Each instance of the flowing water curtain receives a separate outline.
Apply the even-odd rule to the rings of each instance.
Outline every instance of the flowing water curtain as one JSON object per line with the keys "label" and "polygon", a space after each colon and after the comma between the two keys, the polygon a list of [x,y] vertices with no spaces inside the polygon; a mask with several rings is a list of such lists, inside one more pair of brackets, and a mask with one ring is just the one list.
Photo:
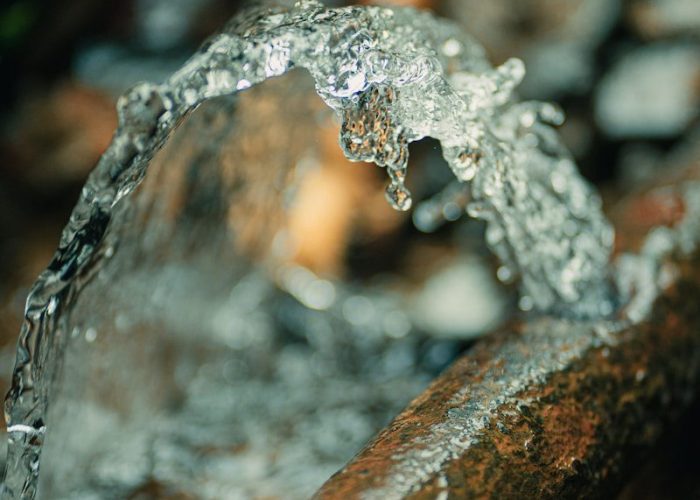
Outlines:
{"label": "flowing water curtain", "polygon": [[120,208],[143,179],[149,163],[179,123],[192,110],[209,99],[234,94],[296,67],[305,68],[313,77],[318,95],[343,120],[340,143],[349,160],[375,162],[388,172],[387,200],[398,210],[409,210],[413,198],[405,186],[408,162],[408,144],[427,136],[440,140],[444,156],[458,179],[472,187],[468,214],[488,221],[487,241],[509,272],[520,276],[523,307],[592,318],[613,311],[607,272],[613,233],[601,212],[599,197],[581,177],[550,125],[560,123],[561,115],[550,105],[518,102],[513,92],[525,73],[521,62],[513,59],[494,69],[487,61],[480,46],[451,23],[414,10],[367,7],[329,9],[314,1],[302,1],[289,11],[250,10],[234,20],[223,33],[214,37],[164,84],[139,84],[118,101],[119,127],[111,145],[91,175],[61,239],[55,258],[29,294],[12,386],[6,402],[10,440],[5,497],[34,496],[53,380],[57,376],[69,333],[60,328],[82,288],[113,252],[119,252],[118,234],[108,231],[121,217]]}

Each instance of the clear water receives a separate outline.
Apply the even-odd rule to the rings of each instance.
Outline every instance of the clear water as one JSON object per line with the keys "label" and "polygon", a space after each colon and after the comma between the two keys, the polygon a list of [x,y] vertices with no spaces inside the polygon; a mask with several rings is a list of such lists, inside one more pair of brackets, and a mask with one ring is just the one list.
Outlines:
{"label": "clear water", "polygon": [[[28,298],[11,390],[5,404],[10,439],[4,498],[33,498],[39,485],[54,498],[92,491],[94,495],[122,498],[136,487],[174,489],[209,498],[235,498],[257,492],[303,496],[319,477],[328,476],[425,382],[431,373],[415,357],[417,338],[385,287],[357,292],[314,277],[304,270],[273,266],[285,218],[273,215],[293,197],[294,166],[309,158],[306,123],[317,115],[300,106],[300,93],[284,88],[286,100],[267,108],[246,108],[231,96],[295,68],[304,68],[313,78],[316,92],[341,123],[340,146],[349,160],[375,163],[387,171],[386,200],[399,211],[411,209],[412,196],[406,186],[409,144],[425,137],[437,139],[457,182],[468,185],[467,201],[446,191],[440,212],[449,220],[456,208],[487,222],[486,242],[501,261],[500,278],[519,277],[522,307],[580,317],[598,317],[612,312],[608,265],[614,233],[601,212],[600,198],[581,177],[553,128],[563,117],[553,105],[519,101],[514,93],[525,72],[521,62],[513,59],[494,69],[477,43],[450,23],[414,10],[367,7],[328,9],[313,1],[301,1],[290,11],[248,10],[209,42],[164,84],[139,84],[118,101],[120,124],[111,145],[87,181],[49,268],[39,277]],[[287,125],[261,143],[255,139],[270,121]],[[39,474],[39,460],[49,427],[46,456],[51,469]],[[285,443],[270,441],[270,428],[287,429]],[[269,274],[250,264],[253,259],[279,271]],[[278,288],[286,289],[299,300],[288,304]]]}

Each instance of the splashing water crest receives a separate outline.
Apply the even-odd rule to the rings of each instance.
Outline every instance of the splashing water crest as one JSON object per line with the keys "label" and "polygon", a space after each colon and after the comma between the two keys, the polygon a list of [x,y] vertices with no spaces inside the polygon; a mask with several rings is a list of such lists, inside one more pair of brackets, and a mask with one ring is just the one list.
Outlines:
{"label": "splashing water crest", "polygon": [[5,405],[10,440],[4,498],[32,498],[36,492],[52,384],[60,368],[68,335],[58,318],[68,314],[78,294],[119,243],[108,229],[118,209],[141,182],[153,157],[186,115],[205,101],[239,92],[295,68],[305,68],[313,77],[318,95],[342,120],[340,144],[349,160],[375,163],[388,171],[387,200],[398,210],[409,210],[413,200],[406,186],[409,144],[428,136],[439,140],[445,159],[459,181],[471,184],[467,214],[487,221],[487,243],[504,263],[499,275],[520,275],[522,292],[540,310],[595,318],[613,311],[608,280],[613,231],[602,214],[600,199],[582,178],[551,126],[561,123],[561,113],[552,105],[518,101],[513,93],[525,74],[522,62],[513,59],[494,69],[488,62],[481,47],[452,24],[414,10],[367,7],[329,9],[312,0],[306,0],[287,11],[251,10],[235,19],[223,33],[214,37],[164,84],[139,84],[118,101],[119,126],[111,145],[91,175],[63,233],[56,256],[32,288],[27,302],[11,389]]}

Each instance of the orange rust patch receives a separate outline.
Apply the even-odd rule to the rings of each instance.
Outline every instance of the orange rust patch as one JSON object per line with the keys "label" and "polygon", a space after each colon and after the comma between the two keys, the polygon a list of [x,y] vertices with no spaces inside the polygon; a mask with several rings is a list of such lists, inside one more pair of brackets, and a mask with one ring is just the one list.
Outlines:
{"label": "orange rust patch", "polygon": [[596,436],[597,428],[601,421],[600,416],[590,411],[586,411],[580,404],[570,404],[566,405],[554,405],[546,407],[542,412],[543,420],[544,434],[549,445],[556,450],[558,455],[553,463],[556,468],[570,468],[572,459],[587,456],[589,448],[595,445],[597,440]]}

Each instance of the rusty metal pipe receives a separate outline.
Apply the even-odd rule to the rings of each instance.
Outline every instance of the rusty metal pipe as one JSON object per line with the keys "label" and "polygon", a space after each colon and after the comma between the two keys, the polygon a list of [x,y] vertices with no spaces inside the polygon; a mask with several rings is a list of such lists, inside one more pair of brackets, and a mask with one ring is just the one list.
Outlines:
{"label": "rusty metal pipe", "polygon": [[[646,320],[633,324],[589,324],[545,317],[526,317],[498,333],[489,336],[457,361],[317,493],[317,499],[388,498],[587,498],[618,492],[629,472],[633,471],[669,424],[694,400],[700,379],[700,309],[695,298],[700,296],[700,250],[688,255],[673,254],[670,260],[675,274],[654,301]],[[613,212],[623,250],[636,249],[647,232],[658,223],[677,224],[685,212],[674,200],[689,178],[700,178],[700,165],[678,176],[676,183],[632,196]]]}

